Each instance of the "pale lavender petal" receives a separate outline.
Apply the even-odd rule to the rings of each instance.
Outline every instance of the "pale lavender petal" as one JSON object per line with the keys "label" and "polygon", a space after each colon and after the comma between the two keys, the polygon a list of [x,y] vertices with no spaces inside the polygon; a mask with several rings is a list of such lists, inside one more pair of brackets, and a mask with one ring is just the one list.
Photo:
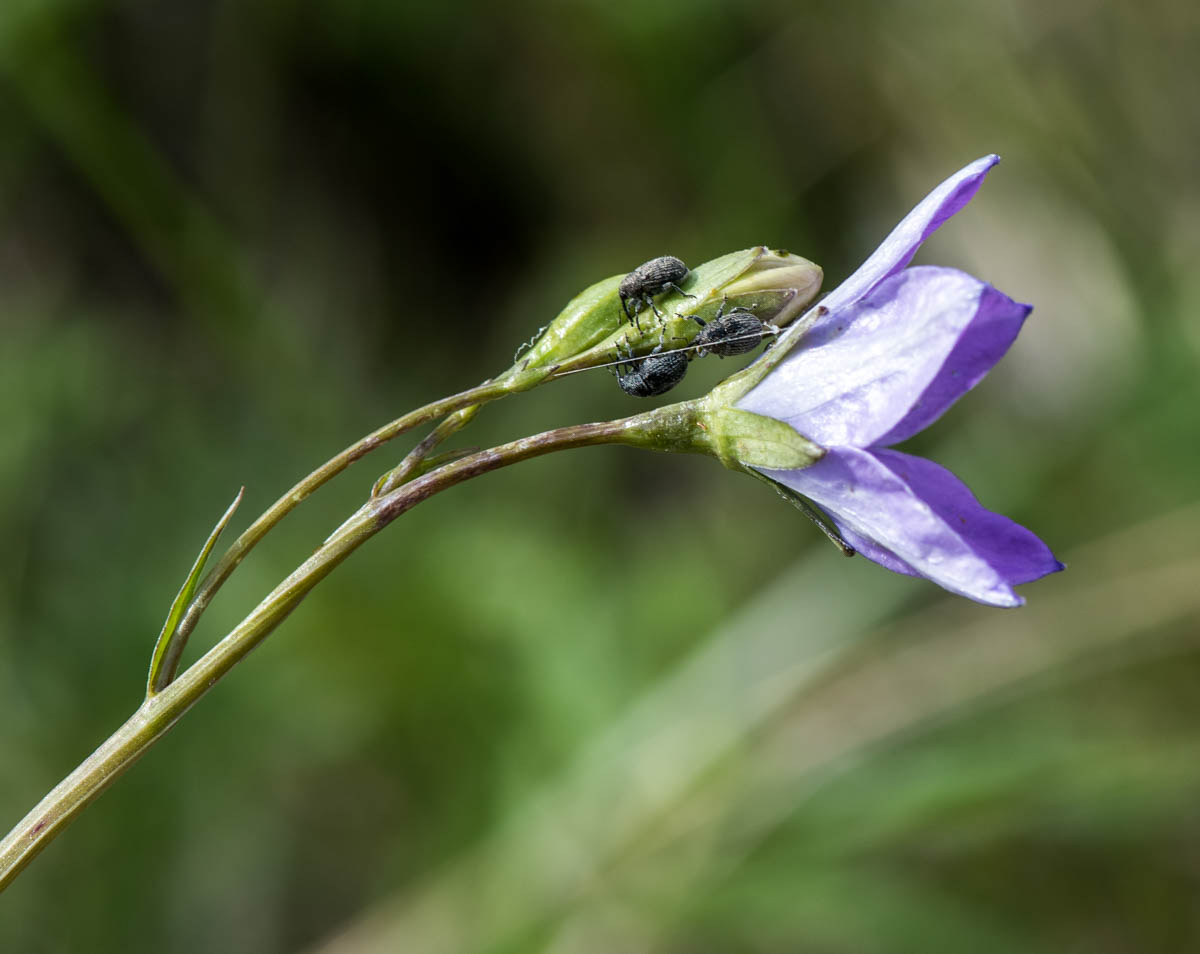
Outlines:
{"label": "pale lavender petal", "polygon": [[957,270],[925,266],[907,269],[886,280],[867,297],[840,312],[834,322],[814,332],[738,403],[737,407],[784,421],[822,446],[845,445],[864,447],[902,438],[925,426],[980,380],[1011,344],[1029,310],[977,279]]}
{"label": "pale lavender petal", "polygon": [[960,397],[975,386],[1003,356],[1015,340],[1033,306],[1015,302],[991,286],[985,286],[980,298],[976,314],[933,379],[902,420],[874,443],[885,446],[901,442],[918,433],[939,417]]}
{"label": "pale lavender petal", "polygon": [[1002,516],[985,510],[957,478],[934,463],[889,450],[869,451],[851,447],[833,447],[819,462],[803,470],[761,472],[808,498],[826,510],[851,543],[862,543],[862,554],[900,572],[912,571],[952,591],[982,603],[1000,606],[1017,606],[1024,602],[1010,587],[1063,568],[1044,545],[1030,532]]}
{"label": "pale lavender petal", "polygon": [[927,503],[948,525],[958,530],[974,551],[985,560],[1010,584],[1027,583],[1064,568],[1044,542],[1029,530],[1007,517],[983,508],[969,488],[950,471],[929,459],[886,448],[876,448],[871,453]]}
{"label": "pale lavender petal", "polygon": [[948,219],[964,207],[974,195],[989,170],[999,162],[999,156],[993,154],[981,158],[962,169],[940,184],[901,221],[868,259],[846,280],[820,303],[831,312],[850,304],[867,294],[882,281],[906,266],[922,243]]}
{"label": "pale lavender petal", "polygon": [[868,538],[843,525],[839,525],[838,529],[843,539],[860,555],[896,573],[918,577],[922,576],[914,568],[890,551]]}

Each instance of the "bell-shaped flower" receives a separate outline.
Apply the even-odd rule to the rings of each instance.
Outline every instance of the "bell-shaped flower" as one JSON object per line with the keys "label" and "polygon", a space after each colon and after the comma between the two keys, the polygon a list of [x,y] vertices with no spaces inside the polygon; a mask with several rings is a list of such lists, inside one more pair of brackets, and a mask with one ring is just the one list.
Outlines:
{"label": "bell-shaped flower", "polygon": [[969,201],[998,157],[990,155],[971,164],[940,185],[900,223],[871,257],[784,336],[774,354],[768,351],[726,395],[730,407],[784,423],[825,451],[816,462],[791,469],[750,464],[756,471],[823,508],[845,540],[861,554],[891,570],[927,578],[953,592],[987,604],[1015,607],[1024,601],[1011,588],[1063,568],[1044,543],[1024,527],[983,507],[963,483],[938,464],[890,448],[925,428],[982,379],[1012,344],[1031,309],[959,270],[936,267],[906,267],[922,242]]}

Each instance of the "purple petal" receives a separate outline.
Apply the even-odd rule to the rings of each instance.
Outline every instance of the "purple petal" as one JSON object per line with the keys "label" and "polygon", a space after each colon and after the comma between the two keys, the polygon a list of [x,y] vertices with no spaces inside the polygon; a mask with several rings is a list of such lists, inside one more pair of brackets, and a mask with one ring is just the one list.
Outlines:
{"label": "purple petal", "polygon": [[867,297],[835,315],[833,322],[812,332],[760,384],[736,403],[740,408],[785,421],[802,434],[824,446],[845,445],[863,447],[901,440],[926,426],[979,381],[1010,346],[1029,310],[982,282],[958,270],[925,266],[907,269],[885,281]]}
{"label": "purple petal", "polygon": [[967,487],[950,472],[928,460],[885,449],[869,451],[851,447],[834,447],[812,467],[791,471],[762,471],[767,475],[814,501],[828,512],[852,544],[862,543],[862,554],[897,572],[915,572],[951,591],[989,605],[1016,606],[1025,602],[1010,588],[1063,568],[1045,545],[1027,529],[982,507]]}
{"label": "purple petal", "polygon": [[846,526],[839,525],[838,529],[843,539],[860,555],[898,574],[920,577],[920,573],[907,563],[890,551],[868,538]]}
{"label": "purple petal", "polygon": [[918,433],[939,417],[962,395],[973,388],[1004,355],[1015,340],[1033,306],[1015,302],[991,286],[984,285],[976,313],[935,376],[902,420],[874,443],[885,446],[901,442]]}
{"label": "purple petal", "polygon": [[1031,531],[1003,515],[984,509],[966,485],[947,469],[929,459],[886,448],[872,450],[873,455],[905,482],[949,525],[956,528],[976,553],[984,559],[1010,584],[1026,583],[1064,569],[1064,564],[1057,560],[1047,546]]}
{"label": "purple petal", "polygon": [[981,158],[965,167],[940,184],[901,221],[868,259],[845,281],[820,303],[831,312],[850,304],[867,294],[880,283],[906,266],[922,243],[948,219],[964,207],[974,195],[989,170],[999,162],[999,156],[993,154]]}

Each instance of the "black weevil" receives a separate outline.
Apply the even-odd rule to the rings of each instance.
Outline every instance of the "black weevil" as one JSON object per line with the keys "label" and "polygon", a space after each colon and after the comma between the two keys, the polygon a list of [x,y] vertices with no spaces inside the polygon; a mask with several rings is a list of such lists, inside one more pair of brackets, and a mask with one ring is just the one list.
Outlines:
{"label": "black weevil", "polygon": [[614,370],[619,386],[627,393],[636,397],[653,397],[667,392],[680,382],[686,374],[688,363],[686,354],[680,351],[663,351],[661,342],[651,353],[641,360],[634,359],[630,349],[628,360],[615,365]]}
{"label": "black weevil", "polygon": [[[654,304],[653,297],[671,288],[687,297],[695,297],[682,291],[678,284],[689,276],[689,269],[683,261],[676,257],[668,255],[649,260],[630,272],[619,284],[618,292],[627,320],[639,326],[637,316],[646,304],[660,317],[661,313]],[[638,302],[639,308],[631,315],[629,311],[630,300]]]}
{"label": "black weevil", "polygon": [[746,353],[754,349],[766,334],[778,334],[779,328],[764,322],[748,310],[736,308],[728,314],[724,314],[727,302],[723,301],[715,317],[707,323],[696,315],[683,316],[697,322],[702,329],[692,343],[698,348],[697,355],[715,354],[721,358]]}

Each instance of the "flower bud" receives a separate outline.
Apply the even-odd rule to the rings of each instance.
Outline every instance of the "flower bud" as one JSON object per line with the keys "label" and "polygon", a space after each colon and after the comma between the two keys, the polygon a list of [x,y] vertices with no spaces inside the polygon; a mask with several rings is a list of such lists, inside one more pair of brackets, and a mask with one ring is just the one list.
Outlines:
{"label": "flower bud", "polygon": [[[543,358],[543,342],[552,335],[566,340],[555,328],[572,306],[550,326],[534,348],[538,361],[558,360],[560,371],[577,370],[609,362],[617,352],[644,354],[663,343],[669,348],[687,347],[698,335],[702,326],[687,316],[696,315],[707,321],[727,302],[726,311],[735,306],[751,312],[765,322],[781,326],[793,320],[818,293],[823,275],[820,267],[798,256],[760,246],[730,253],[694,268],[681,286],[685,294],[671,293],[659,301],[662,318],[644,313],[639,322],[631,324],[624,320],[614,291],[620,279],[609,279],[612,298],[593,305],[593,316],[585,319],[581,312],[575,321],[587,321],[594,334],[607,326],[608,334],[570,356],[562,346],[553,348],[554,359]],[[605,283],[601,283],[579,297],[576,302]],[[610,324],[613,313],[615,307],[616,321]]]}
{"label": "flower bud", "polygon": [[593,284],[579,294],[543,329],[530,349],[518,357],[510,371],[500,377],[511,377],[523,371],[541,368],[548,370],[554,366],[606,339],[621,327],[625,319],[618,295],[618,287],[624,275],[616,275]]}
{"label": "flower bud", "polygon": [[749,269],[723,289],[722,295],[728,298],[729,306],[751,311],[761,320],[782,328],[791,323],[818,294],[823,280],[823,271],[821,267],[801,257],[783,250],[764,252]]}

